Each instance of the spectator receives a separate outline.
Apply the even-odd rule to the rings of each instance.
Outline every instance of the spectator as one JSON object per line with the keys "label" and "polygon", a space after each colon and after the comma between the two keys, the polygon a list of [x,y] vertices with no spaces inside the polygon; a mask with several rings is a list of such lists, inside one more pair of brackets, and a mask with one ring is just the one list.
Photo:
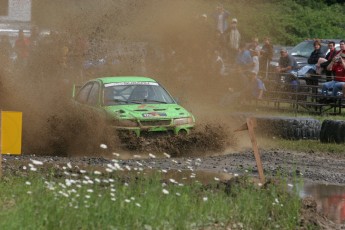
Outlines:
{"label": "spectator", "polygon": [[316,73],[316,65],[318,62],[319,58],[324,58],[324,54],[321,51],[321,44],[319,40],[315,40],[314,43],[314,51],[313,51],[308,59],[308,64],[297,71],[292,71],[291,73],[295,75],[297,77],[302,77],[306,75],[304,74],[311,73]]}
{"label": "spectator", "polygon": [[337,52],[336,48],[335,47],[335,42],[331,41],[329,41],[328,44],[329,52],[327,53],[325,58],[319,58],[319,59],[316,65],[316,73],[319,74],[320,74],[325,71],[326,73],[326,75],[331,75],[331,72],[329,71],[327,71],[327,67],[335,56]]}
{"label": "spectator", "polygon": [[230,30],[229,35],[230,50],[230,54],[233,60],[235,59],[240,45],[241,36],[237,28],[237,22],[238,22],[236,18],[233,18],[232,21]]}
{"label": "spectator", "polygon": [[10,60],[12,52],[12,46],[9,40],[9,36],[7,35],[2,35],[0,38],[0,61],[2,66],[6,67],[10,64]]}
{"label": "spectator", "polygon": [[276,69],[276,73],[278,73],[279,78],[277,78],[277,79],[279,82],[281,78],[280,77],[282,73],[283,75],[284,81],[290,82],[293,85],[297,85],[297,81],[296,80],[291,74],[291,72],[296,70],[298,67],[297,63],[293,56],[290,55],[285,48],[282,48],[280,52],[281,56],[279,60],[279,65]]}
{"label": "spectator", "polygon": [[30,43],[29,39],[24,36],[24,33],[22,29],[20,29],[18,35],[18,37],[15,42],[15,47],[14,47],[17,57],[17,64],[18,64],[23,67],[24,66],[26,65],[29,55]]}
{"label": "spectator", "polygon": [[259,51],[253,50],[252,49],[251,53],[253,65],[252,72],[255,72],[257,75],[259,72],[259,59],[258,55]]}
{"label": "spectator", "polygon": [[249,50],[249,48],[250,44],[246,43],[241,43],[238,53],[236,61],[239,80],[238,83],[240,84],[239,88],[241,89],[245,89],[247,87],[248,79],[247,73],[252,70],[254,66],[253,59]]}
{"label": "spectator", "polygon": [[253,67],[253,60],[251,54],[251,53],[249,50],[249,44],[245,43],[241,43],[237,56],[236,61],[239,70],[243,72],[248,70]]}
{"label": "spectator", "polygon": [[269,64],[273,57],[273,47],[271,43],[270,42],[270,38],[266,37],[264,40],[264,44],[261,50],[260,51],[261,56],[260,57],[260,70],[261,72],[265,71],[266,75],[266,79],[267,77],[267,75]]}
{"label": "spectator", "polygon": [[216,21],[216,27],[219,34],[221,34],[221,35],[226,33],[228,29],[228,24],[227,20],[230,14],[228,11],[226,11],[222,5],[218,5],[216,9],[215,17]]}
{"label": "spectator", "polygon": [[248,76],[249,78],[248,90],[247,95],[249,95],[250,98],[255,99],[261,100],[263,96],[263,92],[266,90],[265,87],[264,83],[257,77],[257,73],[254,71],[250,71]]}
{"label": "spectator", "polygon": [[341,52],[340,55],[335,57],[328,66],[327,68],[329,71],[333,71],[335,75],[335,79],[332,81],[327,82],[323,84],[322,89],[322,94],[327,96],[330,89],[331,91],[332,89],[332,96],[338,96],[341,91],[342,93],[345,82],[345,53]]}
{"label": "spectator", "polygon": [[219,45],[218,49],[219,49],[222,55],[225,56],[227,55],[226,48],[226,36],[228,28],[228,23],[227,21],[230,14],[228,11],[226,11],[222,5],[218,5],[216,9],[216,13],[214,15],[216,23],[217,37]]}

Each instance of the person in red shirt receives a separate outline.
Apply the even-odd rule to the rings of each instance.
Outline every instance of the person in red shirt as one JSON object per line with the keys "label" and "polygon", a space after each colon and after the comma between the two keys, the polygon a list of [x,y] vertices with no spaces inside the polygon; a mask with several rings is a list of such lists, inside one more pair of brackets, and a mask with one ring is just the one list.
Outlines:
{"label": "person in red shirt", "polygon": [[328,94],[328,90],[332,88],[332,96],[337,96],[343,93],[344,98],[345,96],[345,87],[344,89],[345,83],[345,53],[342,52],[334,58],[332,59],[331,63],[327,66],[327,70],[331,71],[335,74],[335,78],[333,81],[327,82],[323,85],[322,90],[323,94],[327,95]]}
{"label": "person in red shirt", "polygon": [[29,39],[24,36],[24,33],[22,29],[19,30],[17,41],[16,39],[14,48],[17,56],[17,63],[21,65],[25,65],[27,62],[27,61],[29,54],[29,47],[30,43]]}

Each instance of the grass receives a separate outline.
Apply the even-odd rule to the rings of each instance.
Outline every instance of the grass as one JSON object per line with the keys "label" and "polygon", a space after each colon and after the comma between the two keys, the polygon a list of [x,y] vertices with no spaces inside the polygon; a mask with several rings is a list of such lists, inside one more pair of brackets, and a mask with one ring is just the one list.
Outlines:
{"label": "grass", "polygon": [[287,140],[276,138],[278,139],[259,138],[258,143],[260,143],[261,147],[268,148],[276,148],[288,150],[293,151],[305,152],[310,153],[330,153],[334,155],[344,155],[344,144],[326,143],[322,143],[318,140]]}
{"label": "grass", "polygon": [[297,192],[287,192],[287,182],[283,180],[278,184],[269,184],[265,186],[260,186],[250,181],[246,175],[242,177],[235,177],[226,184],[215,180],[206,185],[195,180],[187,184],[171,179],[164,179],[163,173],[157,172],[150,176],[142,171],[138,170],[133,173],[115,171],[111,172],[72,172],[68,166],[64,172],[43,174],[38,171],[27,173],[20,177],[7,176],[0,181],[0,229],[144,229],[223,229],[227,227],[234,229],[295,229],[299,220],[300,201]]}

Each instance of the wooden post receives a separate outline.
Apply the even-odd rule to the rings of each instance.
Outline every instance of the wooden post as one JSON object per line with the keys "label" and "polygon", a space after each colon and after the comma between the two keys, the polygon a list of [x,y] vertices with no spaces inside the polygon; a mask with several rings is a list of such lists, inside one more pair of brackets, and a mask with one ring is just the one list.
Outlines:
{"label": "wooden post", "polygon": [[238,131],[248,130],[251,141],[254,154],[256,161],[256,163],[258,170],[260,182],[263,184],[265,183],[265,178],[262,164],[261,160],[257,143],[254,131],[254,129],[256,126],[257,125],[256,120],[255,118],[247,118],[246,121],[246,123],[244,124],[239,128],[235,130],[235,132]]}

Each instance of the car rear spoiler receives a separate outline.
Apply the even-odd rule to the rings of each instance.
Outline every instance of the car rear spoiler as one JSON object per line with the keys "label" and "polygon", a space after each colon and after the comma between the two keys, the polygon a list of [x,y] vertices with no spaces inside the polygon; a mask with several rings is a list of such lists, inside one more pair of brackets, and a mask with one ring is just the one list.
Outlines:
{"label": "car rear spoiler", "polygon": [[83,85],[79,85],[73,84],[72,98],[75,98],[77,92],[79,92],[79,91],[82,86]]}

